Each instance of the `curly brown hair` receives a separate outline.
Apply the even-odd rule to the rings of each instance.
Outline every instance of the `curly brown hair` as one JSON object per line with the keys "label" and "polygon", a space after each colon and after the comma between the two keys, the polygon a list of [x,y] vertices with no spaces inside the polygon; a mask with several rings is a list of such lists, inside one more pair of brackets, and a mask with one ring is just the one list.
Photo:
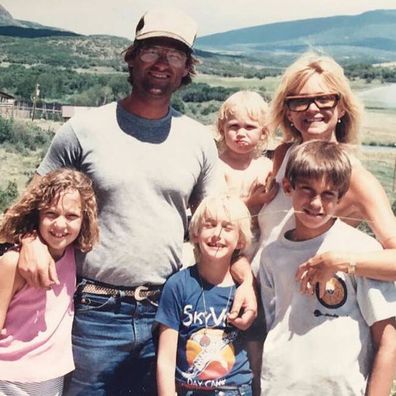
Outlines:
{"label": "curly brown hair", "polygon": [[59,199],[60,194],[68,190],[77,190],[81,198],[83,217],[81,229],[74,246],[83,252],[88,252],[98,240],[99,236],[99,230],[97,218],[97,207],[95,195],[90,178],[78,171],[66,168],[62,168],[50,172],[30,184],[19,200],[10,207],[5,214],[0,229],[0,240],[7,243],[19,244],[21,238],[25,235],[34,233],[38,230],[39,224],[39,215],[40,211],[49,207]]}

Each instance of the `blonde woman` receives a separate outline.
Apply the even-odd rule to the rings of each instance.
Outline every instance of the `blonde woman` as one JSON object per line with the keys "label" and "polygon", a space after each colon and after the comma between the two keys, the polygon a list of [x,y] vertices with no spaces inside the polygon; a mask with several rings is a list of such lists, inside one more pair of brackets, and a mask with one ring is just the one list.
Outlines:
{"label": "blonde woman", "polygon": [[[336,271],[352,272],[358,275],[383,280],[396,280],[396,220],[385,192],[378,180],[367,170],[362,165],[352,153],[351,146],[358,143],[358,135],[363,107],[353,93],[341,66],[331,58],[313,53],[305,53],[287,69],[275,94],[271,107],[273,127],[281,129],[285,141],[277,148],[274,155],[274,172],[278,183],[282,182],[291,147],[313,139],[336,141],[343,144],[348,151],[352,165],[352,172],[350,188],[339,204],[336,215],[344,221],[355,226],[365,219],[385,250],[381,252],[366,253],[333,251],[317,255],[301,265],[296,277],[302,281],[302,290],[312,292],[309,286],[319,281],[322,285]],[[266,244],[273,240],[284,231],[294,226],[290,199],[280,190],[275,199],[263,208],[259,215],[262,244]]]}

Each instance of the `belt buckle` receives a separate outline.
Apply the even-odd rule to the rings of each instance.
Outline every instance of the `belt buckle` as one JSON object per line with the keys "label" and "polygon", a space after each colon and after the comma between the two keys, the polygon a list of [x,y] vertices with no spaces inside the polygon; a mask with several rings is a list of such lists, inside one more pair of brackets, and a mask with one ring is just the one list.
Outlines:
{"label": "belt buckle", "polygon": [[140,295],[140,292],[149,290],[148,289],[148,287],[143,285],[139,285],[141,286],[136,287],[134,293],[134,299],[137,301],[142,301],[147,299],[147,296],[144,296],[144,297]]}

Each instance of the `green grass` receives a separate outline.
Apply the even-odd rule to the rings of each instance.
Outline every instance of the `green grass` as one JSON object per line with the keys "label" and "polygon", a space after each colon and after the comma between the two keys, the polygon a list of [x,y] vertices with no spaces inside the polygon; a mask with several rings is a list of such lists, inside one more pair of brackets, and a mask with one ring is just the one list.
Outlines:
{"label": "green grass", "polygon": [[386,145],[390,145],[392,144],[396,146],[396,109],[366,109],[366,111],[363,120],[363,124],[361,132],[361,141],[365,144],[379,143]]}
{"label": "green grass", "polygon": [[379,151],[372,151],[368,152],[361,153],[360,158],[366,168],[375,175],[380,182],[384,188],[388,196],[391,203],[393,203],[396,199],[396,151],[392,153]]}
{"label": "green grass", "polygon": [[194,81],[199,82],[205,83],[211,86],[233,87],[241,89],[250,89],[265,92],[272,94],[276,87],[279,82],[279,77],[267,77],[263,79],[254,78],[234,77],[225,77],[210,75],[203,74],[199,74]]}
{"label": "green grass", "polygon": [[0,188],[5,188],[8,184],[9,181],[15,181],[18,187],[18,191],[22,191],[36,168],[40,162],[41,158],[41,152],[31,152],[27,155],[23,155],[13,152],[7,152],[4,148],[0,148],[0,172],[3,176],[0,180]]}

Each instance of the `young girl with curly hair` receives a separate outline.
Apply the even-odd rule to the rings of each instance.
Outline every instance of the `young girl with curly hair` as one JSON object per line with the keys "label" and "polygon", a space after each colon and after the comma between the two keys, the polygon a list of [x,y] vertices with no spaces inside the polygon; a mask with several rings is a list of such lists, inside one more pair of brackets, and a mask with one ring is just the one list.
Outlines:
{"label": "young girl with curly hair", "polygon": [[[0,229],[0,241],[11,246],[0,259],[0,395],[42,395],[53,396],[62,394],[64,375],[74,369],[71,340],[71,332],[74,313],[73,299],[76,283],[74,248],[84,252],[91,250],[99,235],[97,220],[96,200],[90,179],[82,173],[68,169],[60,169],[49,173],[27,189],[20,199],[5,214]],[[34,288],[28,285],[18,272],[19,244],[21,237],[37,232],[38,237],[46,244],[50,253],[56,262],[59,282],[48,290]]]}

